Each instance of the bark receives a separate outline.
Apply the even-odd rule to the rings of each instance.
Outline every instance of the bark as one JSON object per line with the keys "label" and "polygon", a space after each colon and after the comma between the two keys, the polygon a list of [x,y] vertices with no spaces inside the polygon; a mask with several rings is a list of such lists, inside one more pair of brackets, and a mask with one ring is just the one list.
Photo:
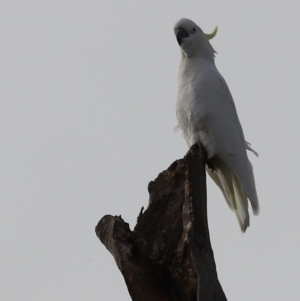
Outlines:
{"label": "bark", "polygon": [[133,301],[227,301],[226,297],[218,280],[212,247],[210,241],[207,217],[206,182],[206,175],[205,170],[206,156],[203,148],[194,145],[184,158],[176,161],[166,170],[159,174],[155,180],[149,183],[148,189],[150,196],[148,207],[146,211],[141,210],[135,229],[131,231],[128,224],[119,216],[106,215],[101,219],[96,227],[97,236],[113,256],[125,280],[128,290]]}

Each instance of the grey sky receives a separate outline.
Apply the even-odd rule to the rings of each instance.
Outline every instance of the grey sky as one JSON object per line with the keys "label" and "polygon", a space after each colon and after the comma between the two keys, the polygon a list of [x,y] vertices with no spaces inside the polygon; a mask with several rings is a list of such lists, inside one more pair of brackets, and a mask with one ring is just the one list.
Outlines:
{"label": "grey sky", "polygon": [[148,202],[147,184],[175,160],[184,156],[188,148],[181,134],[172,130],[176,126],[175,107],[179,58],[179,49],[173,33],[173,26],[178,19],[185,17],[192,19],[206,32],[211,32],[216,24],[220,29],[212,44],[217,52],[216,65],[225,78],[233,95],[246,138],[259,153],[259,158],[249,154],[254,170],[261,207],[260,217],[251,217],[251,225],[245,235],[241,234],[236,218],[230,210],[217,187],[208,180],[209,225],[220,281],[229,300],[251,301],[256,300],[297,300],[299,296],[299,184],[299,122],[300,67],[298,29],[300,25],[300,1],[245,1],[241,0],[231,1],[65,1],[10,1],[0,2],[1,68],[0,115],[0,216],[1,237],[0,260],[0,301],[64,300],[130,300],[124,281],[111,256],[94,235],[94,226],[104,214],[120,214],[133,227],[141,207]]}

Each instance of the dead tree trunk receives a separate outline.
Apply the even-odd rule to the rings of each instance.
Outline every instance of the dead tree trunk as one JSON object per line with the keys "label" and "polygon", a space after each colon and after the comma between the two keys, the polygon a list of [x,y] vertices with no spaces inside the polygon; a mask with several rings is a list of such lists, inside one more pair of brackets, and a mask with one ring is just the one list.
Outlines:
{"label": "dead tree trunk", "polygon": [[218,280],[215,263],[210,241],[207,218],[206,179],[205,167],[206,159],[205,152],[197,146],[193,146],[184,158],[173,163],[167,170],[160,173],[156,180],[150,182],[148,187],[150,198],[147,210],[143,213],[143,207],[139,216],[135,228],[131,231],[128,224],[124,222],[121,216],[114,216],[106,215],[101,219],[96,227],[96,233],[98,237],[114,257],[117,265],[123,275],[131,297],[133,301],[227,301],[226,297]]}

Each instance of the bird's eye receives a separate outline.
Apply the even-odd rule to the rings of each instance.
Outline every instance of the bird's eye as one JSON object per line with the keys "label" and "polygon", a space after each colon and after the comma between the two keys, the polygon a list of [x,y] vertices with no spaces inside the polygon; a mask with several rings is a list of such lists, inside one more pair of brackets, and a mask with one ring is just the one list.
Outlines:
{"label": "bird's eye", "polygon": [[193,31],[196,32],[196,30],[197,29],[193,28]]}

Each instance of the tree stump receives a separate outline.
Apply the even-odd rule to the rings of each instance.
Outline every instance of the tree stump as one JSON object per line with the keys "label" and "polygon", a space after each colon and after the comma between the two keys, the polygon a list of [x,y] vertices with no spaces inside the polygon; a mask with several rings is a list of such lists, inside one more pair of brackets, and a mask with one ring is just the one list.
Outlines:
{"label": "tree stump", "polygon": [[144,213],[142,208],[135,227],[132,232],[128,224],[119,216],[106,215],[101,219],[96,227],[97,236],[113,256],[125,280],[128,290],[133,301],[227,301],[226,297],[218,280],[214,258],[209,236],[207,217],[206,182],[206,155],[202,146],[194,145],[183,159],[175,161],[168,169],[159,174],[155,180],[149,183],[148,189],[150,196],[148,207]]}

